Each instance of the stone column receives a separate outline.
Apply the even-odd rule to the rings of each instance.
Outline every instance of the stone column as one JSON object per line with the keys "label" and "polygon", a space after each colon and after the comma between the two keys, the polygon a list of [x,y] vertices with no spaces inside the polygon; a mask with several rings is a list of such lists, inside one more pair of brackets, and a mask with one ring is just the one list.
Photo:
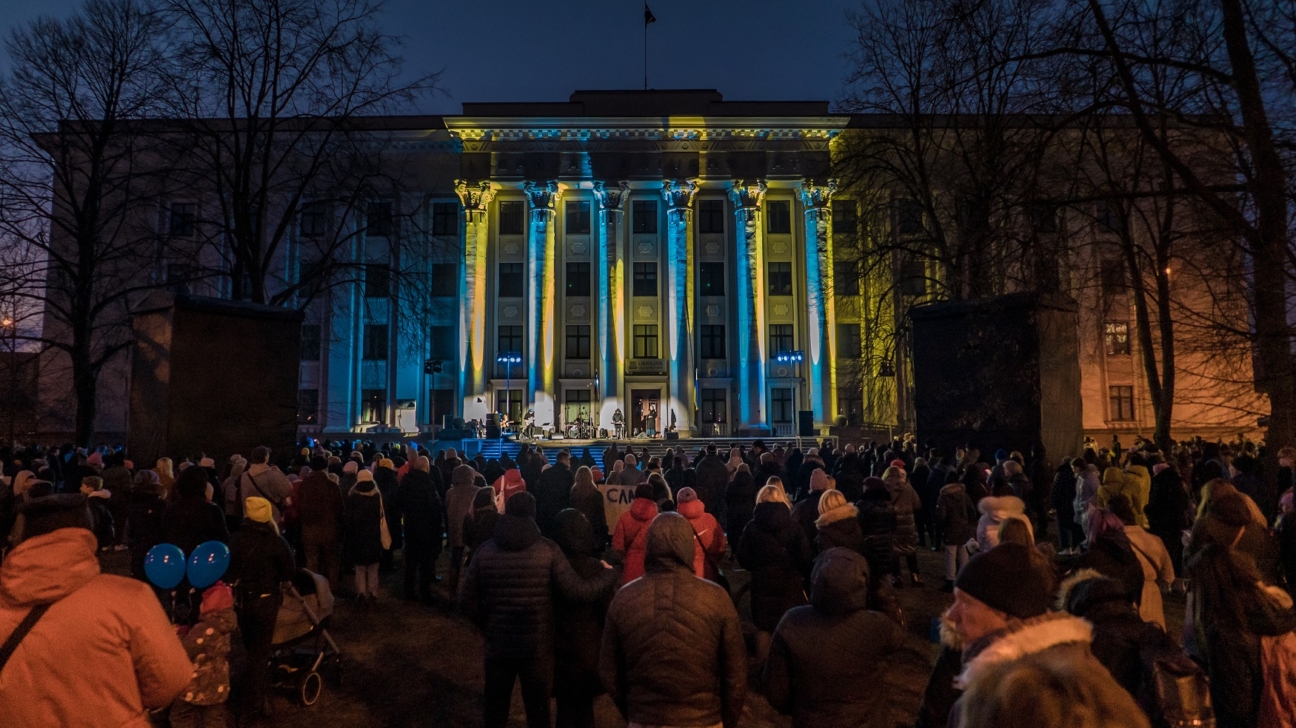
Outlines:
{"label": "stone column", "polygon": [[464,180],[455,180],[455,189],[464,210],[463,269],[460,286],[459,394],[463,402],[462,412],[465,419],[485,419],[490,407],[486,389],[488,365],[484,358],[489,345],[486,335],[487,245],[488,237],[487,212],[493,193],[490,183],[486,181],[471,183]]}
{"label": "stone column", "polygon": [[615,188],[607,188],[602,181],[594,181],[593,192],[599,204],[599,215],[595,243],[596,258],[595,271],[597,291],[597,331],[598,369],[600,378],[599,426],[611,430],[613,412],[622,406],[621,400],[625,362],[624,275],[624,256],[621,243],[625,205],[629,192],[629,184],[622,180]]}
{"label": "stone column", "polygon": [[766,433],[765,408],[767,359],[766,344],[767,329],[765,309],[763,237],[760,214],[766,187],[764,180],[754,182],[734,181],[729,193],[735,209],[737,278],[738,367],[739,430]]}
{"label": "stone column", "polygon": [[526,293],[528,306],[526,351],[524,355],[527,371],[528,405],[535,410],[536,425],[540,427],[555,427],[555,320],[556,284],[554,272],[555,258],[555,218],[562,191],[554,181],[539,183],[528,181],[523,186],[532,212],[528,234]]}
{"label": "stone column", "polygon": [[814,412],[816,427],[830,427],[836,415],[835,320],[832,279],[831,222],[831,198],[836,189],[836,180],[829,180],[826,185],[818,185],[808,180],[802,182],[800,194],[805,216],[805,230],[807,289],[807,318],[810,409]]}
{"label": "stone column", "polygon": [[662,189],[667,208],[667,300],[668,356],[670,369],[668,403],[661,413],[663,431],[670,426],[673,415],[676,431],[686,437],[692,434],[694,413],[696,409],[695,364],[694,350],[695,332],[694,278],[693,271],[694,250],[691,241],[692,215],[691,207],[697,188],[696,181],[665,180]]}

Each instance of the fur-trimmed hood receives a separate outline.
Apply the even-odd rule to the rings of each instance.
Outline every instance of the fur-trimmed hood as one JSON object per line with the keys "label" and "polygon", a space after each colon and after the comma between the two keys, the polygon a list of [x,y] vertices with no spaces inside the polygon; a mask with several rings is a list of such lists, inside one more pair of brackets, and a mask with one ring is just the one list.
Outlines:
{"label": "fur-trimmed hood", "polygon": [[854,519],[858,518],[858,510],[855,505],[846,504],[827,511],[819,515],[815,522],[816,528],[823,528],[832,523],[849,519]]}
{"label": "fur-trimmed hood", "polygon": [[977,505],[978,511],[983,515],[989,516],[998,522],[1009,516],[1020,516],[1025,514],[1025,502],[1015,496],[986,496],[979,501]]}
{"label": "fur-trimmed hood", "polygon": [[1063,645],[1079,645],[1087,648],[1092,642],[1093,627],[1089,622],[1063,612],[1052,612],[1018,622],[1008,627],[985,636],[968,645],[964,652],[963,670],[954,683],[963,690],[989,667]]}

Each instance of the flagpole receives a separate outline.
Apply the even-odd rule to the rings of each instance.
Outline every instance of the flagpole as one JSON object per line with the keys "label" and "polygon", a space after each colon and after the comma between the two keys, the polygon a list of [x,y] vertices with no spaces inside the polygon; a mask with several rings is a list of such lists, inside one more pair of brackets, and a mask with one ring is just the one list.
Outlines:
{"label": "flagpole", "polygon": [[647,52],[647,32],[649,23],[645,20],[643,27],[644,38],[643,43],[644,50],[643,55],[644,60],[643,67],[643,90],[648,90],[648,75]]}

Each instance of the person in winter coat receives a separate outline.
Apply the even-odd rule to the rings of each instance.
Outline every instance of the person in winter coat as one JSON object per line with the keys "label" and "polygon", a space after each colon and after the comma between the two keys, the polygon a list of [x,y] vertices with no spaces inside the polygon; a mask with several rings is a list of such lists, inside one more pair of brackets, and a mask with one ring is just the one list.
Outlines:
{"label": "person in winter coat", "polygon": [[484,701],[484,727],[502,728],[507,724],[513,687],[519,679],[529,728],[550,726],[550,699],[554,686],[555,594],[569,601],[593,602],[610,593],[616,583],[615,571],[607,567],[587,579],[580,577],[555,543],[543,537],[535,522],[535,498],[527,492],[512,495],[496,525],[495,537],[480,548],[470,563],[458,595],[459,609],[482,628],[486,639]]}
{"label": "person in winter coat", "polygon": [[240,605],[239,625],[249,664],[248,690],[243,701],[244,713],[250,715],[269,715],[270,679],[268,663],[276,620],[283,601],[282,585],[291,580],[295,570],[295,561],[289,545],[280,534],[273,517],[273,505],[263,497],[248,497],[244,504],[245,518],[240,528],[230,539],[230,562],[225,577],[234,589]]}
{"label": "person in winter coat", "polygon": [[391,571],[393,562],[393,550],[403,548],[404,544],[399,511],[387,506],[395,502],[397,492],[399,484],[399,478],[395,469],[390,467],[384,467],[380,465],[374,472],[374,481],[384,503],[388,530],[391,537],[391,547],[384,549],[379,562],[379,570],[381,574]]}
{"label": "person in winter coat", "polygon": [[1179,472],[1170,464],[1160,463],[1154,466],[1149,500],[1144,509],[1148,522],[1147,530],[1160,538],[1170,557],[1176,574],[1182,574],[1183,543],[1181,536],[1182,531],[1190,528],[1191,524],[1189,517],[1191,502]]}
{"label": "person in winter coat", "polygon": [[495,503],[497,507],[497,512],[503,513],[504,505],[515,493],[527,491],[526,482],[519,468],[513,467],[505,470],[503,474],[492,483]]}
{"label": "person in winter coat", "polygon": [[242,519],[242,500],[239,489],[242,476],[246,469],[247,463],[246,459],[236,455],[231,458],[231,467],[229,475],[222,481],[220,490],[221,492],[222,506],[228,529],[231,533],[238,527]]}
{"label": "person in winter coat", "polygon": [[128,519],[128,541],[131,554],[132,576],[141,580],[146,580],[143,568],[145,557],[152,547],[163,542],[163,517],[167,504],[159,482],[157,473],[151,470],[143,470],[135,476],[131,496],[131,504]]}
{"label": "person in winter coat", "polygon": [[961,482],[954,480],[941,488],[937,505],[937,513],[940,530],[943,536],[945,578],[944,591],[952,592],[956,576],[969,559],[967,543],[976,535],[971,523],[977,518],[977,511]]}
{"label": "person in winter coat", "polygon": [[570,495],[570,506],[584,515],[590,525],[593,535],[595,553],[601,553],[607,545],[609,536],[603,497],[596,484],[593,472],[589,467],[583,466],[577,469]]}
{"label": "person in winter coat", "polygon": [[1137,495],[1137,484],[1135,478],[1129,478],[1125,472],[1118,467],[1112,466],[1104,470],[1102,476],[1102,483],[1099,489],[1096,504],[1097,508],[1107,508],[1108,500],[1117,495],[1124,495],[1133,503]]}
{"label": "person in winter coat", "polygon": [[750,589],[752,618],[757,630],[758,662],[763,662],[773,632],[782,616],[788,609],[805,603],[804,588],[812,564],[813,552],[805,533],[792,518],[783,489],[768,484],[759,492],[753,518],[743,531],[736,554],[739,564],[751,574]]}
{"label": "person in winter coat", "polygon": [[492,488],[482,488],[474,496],[472,510],[463,520],[462,530],[466,550],[465,565],[471,560],[472,554],[493,537],[496,523],[500,514],[495,506]]}
{"label": "person in winter coat", "polygon": [[1076,569],[1091,569],[1121,582],[1126,589],[1127,598],[1137,606],[1141,601],[1144,588],[1144,569],[1132,547],[1121,518],[1107,508],[1095,510],[1090,516],[1086,550],[1074,563]]}
{"label": "person in winter coat", "polygon": [[1226,538],[1233,538],[1239,529],[1243,530],[1232,549],[1250,558],[1255,563],[1266,583],[1276,584],[1281,582],[1280,549],[1273,535],[1263,524],[1256,520],[1252,502],[1226,481],[1214,479],[1205,486],[1201,513],[1194,523],[1184,553],[1185,562],[1192,559],[1207,544],[1213,542],[1225,543]]}
{"label": "person in winter coat", "polygon": [[399,486],[394,503],[395,508],[401,515],[404,528],[404,545],[405,565],[404,598],[411,601],[420,599],[425,603],[432,603],[432,584],[436,581],[435,564],[442,550],[444,513],[435,480],[431,474],[431,463],[425,456],[420,456]]}
{"label": "person in winter coat", "polygon": [[150,728],[148,710],[167,707],[187,684],[191,674],[190,661],[153,592],[143,581],[100,573],[97,545],[83,494],[75,493],[36,498],[21,507],[24,524],[21,542],[9,552],[0,567],[0,643],[7,641],[36,608],[39,618],[14,649],[0,676],[0,723],[15,726],[75,725]]}
{"label": "person in winter coat", "polygon": [[269,463],[270,449],[259,445],[252,452],[248,467],[242,477],[242,492],[245,499],[249,497],[259,497],[270,502],[274,510],[274,517],[276,524],[283,525],[283,511],[291,505],[291,484],[279,468]]}
{"label": "person in winter coat", "polygon": [[[382,552],[381,525],[385,509],[383,498],[372,477],[358,477],[357,481],[347,494],[345,502],[344,541],[347,561],[354,565],[357,604],[362,606],[376,604],[378,597],[379,577],[378,573]],[[367,475],[369,471],[360,471]]]}
{"label": "person in winter coat", "polygon": [[845,496],[836,490],[827,490],[819,500],[819,515],[816,521],[816,552],[821,553],[833,548],[847,548],[863,555],[864,551],[864,538],[860,526],[857,508],[847,502]]}
{"label": "person in winter coat", "polygon": [[777,711],[793,716],[793,728],[890,728],[892,723],[887,692],[870,688],[882,684],[888,658],[902,646],[905,634],[901,625],[880,612],[869,610],[869,573],[867,560],[857,552],[844,548],[832,548],[822,552],[815,562],[811,578],[810,605],[793,608],[782,617],[775,631],[769,655],[762,672],[763,693]]}
{"label": "person in winter coat", "polygon": [[643,575],[643,570],[648,526],[658,514],[658,506],[652,495],[652,487],[646,483],[641,483],[636,489],[630,510],[622,514],[615,527],[612,539],[612,549],[623,556],[622,573],[622,581],[623,585]]}
{"label": "person in winter coat", "polygon": [[1138,611],[1141,619],[1165,629],[1165,619],[1162,596],[1162,588],[1168,589],[1175,579],[1175,574],[1169,553],[1160,539],[1135,523],[1136,518],[1128,499],[1118,495],[1109,502],[1110,509],[1124,524],[1124,532],[1143,570],[1144,579]]}
{"label": "person in winter coat", "polygon": [[828,475],[820,468],[815,468],[809,476],[809,489],[804,495],[792,508],[791,514],[793,519],[804,531],[809,542],[814,544],[817,534],[815,523],[819,516],[818,506],[820,499],[824,493],[831,489],[831,481]]}
{"label": "person in winter coat", "polygon": [[87,505],[91,515],[94,533],[101,551],[111,548],[116,543],[116,531],[113,513],[112,500],[112,493],[103,488],[103,479],[97,476],[88,476],[81,479],[80,492],[87,497]]}
{"label": "person in winter coat", "polygon": [[756,496],[759,491],[748,467],[743,463],[738,466],[725,490],[725,522],[728,538],[732,541],[739,539],[752,517],[756,502]]}
{"label": "person in winter coat", "polygon": [[[724,460],[712,451],[694,464],[694,488],[707,511],[716,517],[718,521],[728,526],[727,515],[727,490],[731,477]],[[754,492],[749,502],[754,504]],[[728,531],[731,537],[734,532]]]}
{"label": "person in winter coat", "polygon": [[977,506],[981,515],[978,521],[976,529],[976,544],[979,553],[988,551],[999,544],[998,529],[1003,520],[1009,517],[1026,517],[1026,510],[1024,502],[1018,497],[1011,495],[989,496],[981,499]]}
{"label": "person in winter coat", "polygon": [[450,549],[450,563],[449,586],[452,592],[456,594],[462,565],[465,548],[463,530],[465,519],[472,511],[472,505],[478,490],[476,483],[477,473],[470,465],[459,465],[451,473],[445,501],[447,543]]}
{"label": "person in winter coat", "polygon": [[706,512],[704,505],[692,488],[686,487],[676,494],[678,512],[688,520],[696,535],[695,546],[694,572],[697,576],[716,582],[719,576],[718,565],[726,550],[725,535],[714,516]]}
{"label": "person in winter coat", "polygon": [[1138,451],[1129,455],[1126,471],[1126,486],[1125,493],[1130,499],[1138,525],[1146,529],[1149,525],[1145,512],[1145,506],[1149,502],[1152,482],[1150,473],[1146,464],[1146,459]]}
{"label": "person in winter coat", "polygon": [[538,512],[537,521],[542,533],[549,537],[554,533],[554,518],[559,511],[569,507],[571,489],[575,481],[575,476],[570,466],[570,455],[564,450],[557,455],[555,464],[542,472],[537,479],[531,491],[536,500]]}
{"label": "person in winter coat", "polygon": [[[1058,526],[1058,553],[1070,554],[1073,548],[1078,548],[1083,538],[1083,530],[1075,517],[1074,504],[1076,495],[1077,475],[1070,459],[1064,459],[1056,471],[1051,492],[1051,505],[1055,512]],[[1076,462],[1083,462],[1077,458]]]}
{"label": "person in winter coat", "polygon": [[901,468],[893,465],[887,468],[882,478],[890,495],[895,512],[896,521],[893,544],[897,555],[903,556],[910,575],[910,582],[914,585],[922,585],[918,570],[916,550],[919,542],[916,521],[916,513],[921,510],[922,505],[914,488],[909,484],[905,471]]}
{"label": "person in winter coat", "polygon": [[[693,575],[694,544],[693,531],[685,517],[668,512],[657,517],[649,528],[644,576],[619,590],[608,611],[600,655],[601,680],[630,726],[717,726],[736,728],[741,715],[746,689],[747,663],[740,621],[730,597],[722,588]],[[800,533],[791,521],[784,505],[787,529]]]}
{"label": "person in winter coat", "polygon": [[169,717],[172,728],[204,728],[225,726],[230,683],[228,659],[231,635],[237,625],[232,589],[219,581],[203,591],[199,621],[185,631],[181,637],[184,648],[192,664],[193,677],[170,708]]}
{"label": "person in winter coat", "polygon": [[891,495],[880,478],[870,477],[864,480],[864,490],[862,498],[856,503],[864,542],[864,555],[868,559],[871,573],[875,582],[881,582],[896,574],[895,555],[893,546],[896,523],[895,508],[891,500]]}
{"label": "person in winter coat", "polygon": [[175,497],[162,516],[162,542],[176,545],[188,556],[199,544],[209,541],[229,542],[229,534],[222,509],[206,499],[207,474],[199,467],[190,467],[181,472],[175,483]]}
{"label": "person in winter coat", "polygon": [[[312,463],[312,472],[298,483],[295,503],[299,530],[306,568],[327,578],[332,589],[336,590],[338,586],[339,560],[344,512],[344,492],[350,492],[352,488],[348,486],[343,492],[341,482],[336,484],[327,477],[325,460],[318,456]],[[373,483],[372,474],[364,470],[366,482]]]}
{"label": "person in winter coat", "polygon": [[[611,593],[593,602],[575,601],[557,597],[555,609],[555,660],[554,695],[556,699],[556,728],[593,728],[595,724],[593,703],[596,697],[604,692],[598,672],[598,664],[604,621],[612,597]],[[584,579],[591,579],[603,572],[604,567],[597,555],[593,530],[584,515],[576,509],[566,509],[555,516],[555,540],[577,575]],[[579,470],[590,471],[583,465]]]}

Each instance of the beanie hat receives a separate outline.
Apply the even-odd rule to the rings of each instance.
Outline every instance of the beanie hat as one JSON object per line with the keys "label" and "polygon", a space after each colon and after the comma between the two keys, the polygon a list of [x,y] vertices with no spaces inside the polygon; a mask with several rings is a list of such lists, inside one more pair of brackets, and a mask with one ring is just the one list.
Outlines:
{"label": "beanie hat", "polygon": [[264,523],[273,523],[273,510],[270,502],[265,498],[253,496],[245,499],[245,514],[248,519],[255,522]]}
{"label": "beanie hat", "polygon": [[811,491],[822,491],[829,490],[831,486],[827,473],[821,468],[816,468],[811,475],[809,485]]}
{"label": "beanie hat", "polygon": [[454,468],[451,475],[451,485],[472,485],[476,476],[476,472],[471,466],[465,465],[459,465]]}
{"label": "beanie hat", "polygon": [[505,514],[511,516],[534,519],[536,515],[536,502],[534,496],[524,491],[511,495],[505,505]]}
{"label": "beanie hat", "polygon": [[818,513],[821,515],[836,508],[848,505],[845,495],[836,490],[827,490],[821,497],[818,504]]}
{"label": "beanie hat", "polygon": [[353,460],[348,460],[343,466],[343,473],[348,473],[353,474],[358,472],[358,466],[357,462]]}
{"label": "beanie hat", "polygon": [[362,469],[357,472],[356,482],[373,482],[373,476],[372,472],[366,469]]}
{"label": "beanie hat", "polygon": [[378,463],[378,467],[386,468],[395,470],[395,467],[393,461],[387,458],[381,458]]}
{"label": "beanie hat", "polygon": [[93,531],[93,524],[85,495],[78,493],[39,496],[28,502],[19,510],[24,522],[21,535],[24,540],[65,528],[84,528]]}
{"label": "beanie hat", "polygon": [[889,466],[904,470],[906,466],[904,460],[897,458],[890,461]]}
{"label": "beanie hat", "polygon": [[969,560],[955,581],[955,587],[994,609],[1020,619],[1027,619],[1046,613],[1049,605],[1049,589],[1043,577],[1032,564],[1029,547],[1014,543],[1003,543]]}
{"label": "beanie hat", "polygon": [[203,592],[200,611],[204,614],[224,609],[232,609],[235,605],[232,590],[220,580]]}
{"label": "beanie hat", "polygon": [[653,486],[649,482],[644,482],[637,485],[634,492],[634,498],[645,498],[650,500],[654,500]]}
{"label": "beanie hat", "polygon": [[199,467],[206,468],[215,468],[215,462],[213,458],[207,457],[202,457],[198,463]]}
{"label": "beanie hat", "polygon": [[510,468],[504,472],[502,477],[504,481],[505,485],[515,486],[523,484],[523,478],[519,470],[515,468]]}
{"label": "beanie hat", "polygon": [[1009,457],[1009,453],[1005,450],[1001,448],[995,452],[994,456],[996,461],[1004,461]]}
{"label": "beanie hat", "polygon": [[1244,528],[1252,522],[1250,511],[1243,496],[1237,493],[1233,493],[1211,500],[1208,505],[1207,512],[1223,524],[1236,528]]}
{"label": "beanie hat", "polygon": [[695,501],[698,499],[695,489],[688,487],[686,487],[681,489],[676,495],[676,501],[680,504]]}
{"label": "beanie hat", "polygon": [[87,459],[87,464],[98,467],[103,467],[103,457],[98,451],[94,451]]}

